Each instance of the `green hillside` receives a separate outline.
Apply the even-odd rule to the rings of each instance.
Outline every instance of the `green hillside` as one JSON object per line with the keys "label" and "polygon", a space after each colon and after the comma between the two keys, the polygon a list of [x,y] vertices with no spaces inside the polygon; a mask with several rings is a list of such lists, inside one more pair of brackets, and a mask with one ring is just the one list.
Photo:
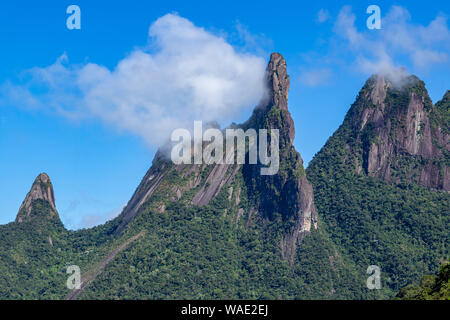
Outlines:
{"label": "green hillside", "polygon": [[[441,267],[438,278],[427,277],[417,286],[424,275],[431,274],[450,258],[450,206],[448,94],[434,106],[429,98],[423,82],[410,75],[401,87],[380,76],[373,76],[365,84],[341,125],[305,170],[301,156],[294,147],[295,129],[287,104],[290,83],[285,60],[280,54],[273,53],[267,69],[266,78],[269,93],[255,109],[249,120],[234,128],[279,129],[280,167],[275,175],[260,175],[261,164],[175,164],[164,155],[164,147],[157,153],[150,168],[121,214],[115,219],[97,227],[75,231],[65,230],[56,209],[53,187],[46,173],[37,177],[18,212],[16,221],[0,227],[0,299],[391,299],[400,291],[399,297],[407,299],[448,299],[448,264]],[[67,289],[67,266],[80,266],[82,287],[76,291]],[[381,269],[381,290],[372,290],[367,287],[367,270],[373,264]],[[247,143],[245,151],[248,161],[250,148]]]}
{"label": "green hillside", "polygon": [[444,263],[439,269],[438,276],[427,275],[423,277],[421,281],[419,286],[414,285],[410,285],[400,290],[396,298],[400,299],[409,300],[450,300],[450,263]]}
{"label": "green hillside", "polygon": [[[384,108],[385,118],[371,123],[369,119],[365,128],[360,130],[359,116],[368,108],[377,108],[368,99],[374,86],[373,79],[369,79],[366,85],[361,91],[356,101],[351,107],[343,123],[314,158],[307,169],[307,176],[314,186],[315,201],[320,217],[326,226],[330,236],[340,249],[354,261],[358,269],[362,270],[371,264],[381,267],[383,286],[388,296],[392,296],[396,291],[412,282],[417,283],[424,274],[432,273],[444,261],[449,259],[450,194],[445,191],[431,190],[408,180],[414,170],[418,170],[434,159],[408,154],[394,138],[385,144],[394,144],[395,153],[385,155],[388,161],[392,158],[389,167],[392,177],[389,182],[380,177],[374,177],[378,172],[368,172],[366,164],[369,152],[374,149],[371,144],[382,144],[385,138],[387,118],[397,115],[398,127],[389,132],[394,136],[401,136],[406,129],[406,120],[401,116],[407,114],[412,94],[417,87],[416,82],[400,90],[393,88],[387,89]],[[436,124],[448,131],[448,123],[440,120]],[[448,162],[448,152],[435,161]],[[432,105],[429,113],[433,115],[437,114],[437,110]],[[404,108],[400,114],[397,113],[398,108]],[[423,83],[418,86],[424,90]]]}

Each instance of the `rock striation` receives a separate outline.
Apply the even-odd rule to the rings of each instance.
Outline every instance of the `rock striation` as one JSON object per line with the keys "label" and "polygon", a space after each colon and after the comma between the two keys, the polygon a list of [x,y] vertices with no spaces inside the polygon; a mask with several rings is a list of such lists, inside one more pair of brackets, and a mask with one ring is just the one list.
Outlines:
{"label": "rock striation", "polygon": [[[350,125],[352,132],[347,147],[354,156],[355,169],[359,174],[362,170],[367,174],[391,182],[397,183],[403,181],[411,182],[428,188],[449,191],[450,183],[448,156],[450,149],[448,129],[449,125],[444,115],[444,106],[437,108],[430,99],[424,83],[415,76],[406,76],[399,84],[382,75],[374,75],[365,84],[351,108],[343,124]],[[440,105],[449,104],[445,96]]]}
{"label": "rock striation", "polygon": [[49,177],[46,173],[41,173],[35,180],[31,188],[20,207],[15,221],[20,223],[25,221],[30,218],[33,209],[33,205],[35,201],[40,200],[46,201],[50,206],[52,210],[52,214],[58,215],[55,204],[55,198],[52,184]]}
{"label": "rock striation", "polygon": [[[310,230],[318,227],[318,217],[314,202],[313,189],[306,177],[301,156],[294,148],[295,129],[293,120],[288,110],[288,95],[290,83],[285,59],[278,53],[273,53],[267,66],[265,79],[266,93],[247,122],[240,125],[233,124],[233,127],[245,130],[252,129],[279,129],[279,156],[280,170],[274,175],[263,176],[260,172],[262,164],[230,164],[226,163],[209,165],[201,164],[174,165],[170,160],[164,158],[165,152],[159,150],[151,167],[121,215],[121,222],[115,233],[120,233],[146,203],[154,202],[156,211],[164,212],[168,204],[163,201],[159,203],[155,199],[172,199],[169,201],[186,201],[186,205],[192,205],[201,207],[209,205],[223,190],[227,191],[229,200],[234,203],[230,211],[236,210],[235,221],[244,218],[247,227],[259,219],[275,221],[281,215],[281,224],[288,225],[287,230],[281,237],[280,248],[282,258],[293,264],[297,245]],[[244,189],[250,201],[247,208],[242,208],[240,200],[243,195]],[[237,177],[243,177],[244,185],[239,185]],[[180,177],[177,181],[172,180],[174,176]]]}

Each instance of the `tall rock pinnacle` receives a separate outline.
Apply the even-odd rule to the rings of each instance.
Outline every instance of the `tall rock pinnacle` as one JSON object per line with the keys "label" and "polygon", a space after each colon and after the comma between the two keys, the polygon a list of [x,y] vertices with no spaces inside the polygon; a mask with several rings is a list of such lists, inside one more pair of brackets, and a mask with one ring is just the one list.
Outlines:
{"label": "tall rock pinnacle", "polygon": [[47,201],[51,208],[53,213],[57,214],[57,210],[56,210],[54,193],[52,184],[48,175],[42,172],[35,180],[30,190],[26,196],[25,199],[20,207],[16,218],[16,222],[22,222],[29,218],[32,212],[33,207],[33,203],[37,200],[42,200]]}
{"label": "tall rock pinnacle", "polygon": [[272,53],[270,61],[266,70],[266,83],[267,91],[266,96],[255,110],[251,118],[244,124],[244,128],[265,129],[279,129],[280,167],[278,174],[271,176],[260,176],[258,166],[244,165],[244,175],[249,186],[260,196],[257,205],[258,211],[271,220],[275,213],[281,214],[283,221],[293,224],[290,231],[284,234],[280,245],[283,258],[292,264],[295,258],[297,243],[303,239],[304,235],[310,232],[311,228],[318,228],[318,217],[314,203],[313,189],[305,174],[302,158],[293,145],[295,134],[294,122],[288,110],[288,94],[290,83],[285,59],[278,53]]}
{"label": "tall rock pinnacle", "polygon": [[[256,131],[261,129],[270,130],[274,129],[279,130],[279,169],[274,175],[261,175],[261,169],[267,167],[261,163],[255,164],[223,163],[209,164],[183,164],[175,165],[170,161],[155,156],[152,166],[149,170],[119,218],[121,222],[114,233],[119,234],[134,217],[145,209],[146,202],[151,205],[155,211],[164,212],[169,202],[184,201],[189,206],[206,206],[223,191],[227,192],[228,205],[227,214],[235,214],[234,221],[244,220],[246,226],[259,223],[264,226],[268,220],[273,221],[283,232],[279,244],[282,258],[293,265],[296,255],[297,244],[313,229],[318,227],[318,218],[314,203],[313,189],[306,177],[301,156],[293,145],[295,134],[294,122],[288,110],[288,94],[290,83],[285,59],[278,53],[272,53],[266,70],[265,83],[266,91],[264,96],[248,121],[235,127],[245,130],[252,129]],[[174,176],[179,177],[176,185],[169,180]],[[245,197],[249,201],[244,204],[240,199]],[[272,150],[268,147],[267,154]],[[244,186],[240,181],[243,177]]]}
{"label": "tall rock pinnacle", "polygon": [[268,88],[271,95],[271,100],[272,104],[278,106],[282,109],[287,110],[287,103],[288,95],[290,84],[290,79],[287,73],[287,65],[285,60],[281,54],[277,53],[272,53],[270,61],[268,65],[266,75]]}

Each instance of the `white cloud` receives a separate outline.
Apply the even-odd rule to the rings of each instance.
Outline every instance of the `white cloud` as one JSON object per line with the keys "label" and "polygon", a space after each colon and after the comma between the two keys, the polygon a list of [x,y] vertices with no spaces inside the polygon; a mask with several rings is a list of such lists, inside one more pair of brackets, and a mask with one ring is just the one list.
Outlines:
{"label": "white cloud", "polygon": [[149,43],[145,49],[136,49],[120,61],[112,71],[99,64],[91,63],[80,65],[70,65],[66,54],[62,55],[53,65],[43,68],[34,68],[25,72],[25,79],[17,84],[6,83],[0,88],[7,101],[1,101],[13,105],[54,110],[65,116],[74,118],[97,117],[116,128],[141,136],[152,146],[159,146],[167,139],[174,128],[183,127],[191,128],[194,120],[208,120],[230,121],[244,110],[254,107],[263,94],[263,80],[266,60],[258,56],[238,52],[222,38],[194,25],[188,20],[176,15],[169,14],[160,18],[152,24],[149,30]]}
{"label": "white cloud", "polygon": [[325,68],[321,68],[317,69],[312,69],[307,71],[301,72],[300,76],[299,78],[301,83],[308,86],[316,86],[321,85],[327,83],[330,78],[332,77],[332,73],[331,69]]}
{"label": "white cloud", "polygon": [[328,10],[324,9],[320,9],[317,15],[317,20],[319,23],[323,23],[330,19],[330,14]]}
{"label": "white cloud", "polygon": [[337,47],[342,51],[348,50],[355,57],[354,62],[361,71],[368,73],[388,72],[393,73],[397,72],[400,66],[407,64],[414,69],[425,69],[441,63],[448,63],[448,53],[450,49],[450,34],[445,16],[439,15],[426,26],[411,23],[411,16],[405,8],[394,5],[382,19],[382,30],[357,30],[355,23],[356,17],[353,13],[350,6],[346,6],[341,9],[334,26],[333,30],[343,42],[343,46]]}
{"label": "white cloud", "polygon": [[249,31],[247,26],[243,24],[236,20],[235,26],[236,30],[236,35],[235,37],[238,43],[242,44],[242,48],[248,51],[255,52],[259,55],[265,56],[269,56],[272,50],[274,45],[272,40],[263,34],[254,34]]}

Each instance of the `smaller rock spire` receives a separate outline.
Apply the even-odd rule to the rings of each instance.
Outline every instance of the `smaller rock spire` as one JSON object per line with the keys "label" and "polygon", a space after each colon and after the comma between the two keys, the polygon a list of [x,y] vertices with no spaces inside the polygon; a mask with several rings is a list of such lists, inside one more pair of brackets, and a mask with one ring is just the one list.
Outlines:
{"label": "smaller rock spire", "polygon": [[46,200],[57,215],[57,210],[56,210],[54,193],[52,184],[49,177],[46,173],[41,173],[35,180],[32,186],[25,199],[20,207],[16,218],[16,222],[22,222],[30,216],[32,209],[34,200]]}

